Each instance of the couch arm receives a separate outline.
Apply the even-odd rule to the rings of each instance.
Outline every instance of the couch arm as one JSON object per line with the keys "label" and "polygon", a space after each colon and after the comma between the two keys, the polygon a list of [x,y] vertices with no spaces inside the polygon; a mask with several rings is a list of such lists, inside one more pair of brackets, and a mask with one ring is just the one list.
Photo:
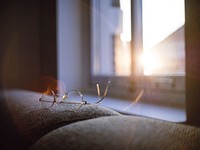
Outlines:
{"label": "couch arm", "polygon": [[66,149],[75,150],[84,150],[88,149],[103,150],[200,150],[200,129],[195,127],[172,123],[170,122],[153,119],[143,117],[133,116],[122,116],[117,116],[105,117],[87,120],[81,122],[77,122],[66,126],[61,127],[47,134],[39,140],[32,146],[31,150],[36,150],[40,149],[45,150],[55,150],[53,149],[62,150]]}
{"label": "couch arm", "polygon": [[27,148],[31,145],[36,141],[47,133],[59,127],[75,122],[88,119],[101,117],[106,116],[116,116],[120,115],[119,113],[107,108],[103,107],[99,105],[94,105],[90,104],[82,105],[80,109],[74,112],[68,111],[67,109],[58,107],[44,108],[41,107],[41,102],[39,102],[39,98],[41,97],[41,93],[23,90],[10,90],[1,92],[0,106],[1,112],[0,116],[1,121],[0,130],[0,137],[2,145],[11,149]]}

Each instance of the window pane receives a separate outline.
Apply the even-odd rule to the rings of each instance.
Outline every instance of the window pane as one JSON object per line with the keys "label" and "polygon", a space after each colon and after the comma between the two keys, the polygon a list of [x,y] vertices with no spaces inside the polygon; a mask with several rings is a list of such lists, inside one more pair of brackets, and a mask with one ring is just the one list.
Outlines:
{"label": "window pane", "polygon": [[143,0],[143,8],[142,12],[143,22],[143,55],[144,75],[185,75],[185,51],[184,34],[185,12],[184,0]]}
{"label": "window pane", "polygon": [[92,74],[99,76],[127,76],[131,74],[131,16],[131,9],[130,0],[93,0],[92,3],[92,26]]}

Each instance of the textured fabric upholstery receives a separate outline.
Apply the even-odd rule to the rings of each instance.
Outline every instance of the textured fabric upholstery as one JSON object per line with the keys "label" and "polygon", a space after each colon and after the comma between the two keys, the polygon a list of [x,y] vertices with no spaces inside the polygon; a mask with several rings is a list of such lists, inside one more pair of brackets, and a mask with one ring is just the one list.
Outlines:
{"label": "textured fabric upholstery", "polygon": [[122,115],[115,111],[98,105],[83,105],[77,112],[69,112],[66,108],[61,106],[48,108],[43,108],[39,100],[41,94],[36,92],[21,90],[8,90],[10,91],[5,91],[0,94],[0,149],[4,150],[15,149],[54,149],[106,149],[127,150],[134,149],[141,150],[145,149],[166,150],[170,149],[191,150],[196,150],[200,149],[200,128],[190,126],[181,124],[177,124],[159,120],[146,118],[142,117]]}
{"label": "textured fabric upholstery", "polygon": [[132,150],[134,149],[141,150],[199,150],[200,148],[200,129],[194,127],[162,121],[140,117],[132,116],[115,116],[111,117],[106,117],[88,120],[83,122],[75,123],[57,129],[51,132],[40,139],[30,150],[44,149],[42,150],[65,149],[75,150],[77,149],[82,150],[89,149],[102,150],[106,149],[111,150]]}
{"label": "textured fabric upholstery", "polygon": [[[99,105],[91,105],[93,104],[82,105],[80,109],[75,112],[70,112],[65,108],[61,106],[48,108],[44,108],[41,106],[41,102],[39,102],[39,98],[42,97],[40,93],[22,90],[14,90],[10,91],[4,91],[1,95],[0,108],[1,106],[1,143],[11,143],[7,145],[13,147],[17,146],[20,148],[27,148],[41,137],[52,130],[64,125],[70,124],[70,123],[78,121],[105,116],[111,116],[120,115],[120,114],[110,109],[102,107]],[[25,147],[21,147],[22,144]]]}

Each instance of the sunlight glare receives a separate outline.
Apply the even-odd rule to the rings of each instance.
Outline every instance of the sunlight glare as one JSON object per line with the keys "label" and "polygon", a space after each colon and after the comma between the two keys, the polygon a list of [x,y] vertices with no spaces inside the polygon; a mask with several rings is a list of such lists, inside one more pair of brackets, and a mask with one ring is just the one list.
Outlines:
{"label": "sunlight glare", "polygon": [[146,75],[150,75],[157,72],[156,68],[159,68],[162,61],[162,60],[157,59],[161,57],[155,55],[150,52],[152,48],[165,39],[178,29],[184,25],[185,21],[185,7],[184,0],[143,0],[142,3],[143,7],[142,11],[143,17],[143,53],[144,51],[143,58],[144,74]]}
{"label": "sunlight glare", "polygon": [[144,75],[153,75],[154,72],[157,68],[158,70],[160,66],[159,61],[162,61],[158,59],[160,58],[159,57],[156,53],[150,52],[152,53],[148,52],[143,52],[142,60],[144,71]]}

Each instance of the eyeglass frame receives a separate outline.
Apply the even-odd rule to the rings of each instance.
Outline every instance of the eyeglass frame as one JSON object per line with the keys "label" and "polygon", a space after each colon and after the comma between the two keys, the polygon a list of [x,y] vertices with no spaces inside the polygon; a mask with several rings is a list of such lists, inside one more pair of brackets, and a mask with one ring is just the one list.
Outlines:
{"label": "eyeglass frame", "polygon": [[[42,98],[44,94],[42,94],[42,95],[39,99],[40,102],[52,102],[51,106],[48,107],[50,108],[56,103],[60,104],[64,103],[69,104],[80,104],[78,108],[72,111],[77,111],[82,105],[91,104],[97,104],[101,103],[106,96],[108,92],[108,88],[110,83],[110,81],[108,81],[104,92],[103,96],[100,97],[101,93],[100,95],[100,91],[99,84],[96,84],[97,88],[97,91],[99,99],[98,101],[94,103],[90,103],[85,100],[84,101],[83,95],[79,90],[75,90],[75,89],[67,91],[66,93],[62,95],[62,99],[59,103],[57,100],[57,99],[59,96],[58,94],[57,96],[53,90],[50,90],[52,95],[53,95],[53,101],[43,100]],[[67,99],[70,92],[75,92],[80,96],[81,100],[80,102],[74,101],[67,101],[67,102],[63,100]]]}

